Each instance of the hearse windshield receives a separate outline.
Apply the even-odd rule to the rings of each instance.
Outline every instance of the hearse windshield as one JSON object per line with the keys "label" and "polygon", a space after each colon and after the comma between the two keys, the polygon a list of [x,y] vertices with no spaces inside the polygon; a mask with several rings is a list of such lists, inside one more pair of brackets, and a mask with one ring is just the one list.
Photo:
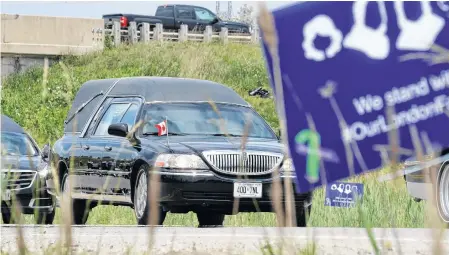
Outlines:
{"label": "hearse windshield", "polygon": [[160,123],[167,119],[167,129],[170,135],[196,135],[227,136],[241,137],[245,136],[257,138],[277,139],[275,135],[266,122],[256,113],[250,108],[241,106],[226,104],[192,103],[157,103],[155,104],[148,104],[144,106],[142,118],[144,123],[142,129],[143,135],[158,135],[158,130],[155,125]]}
{"label": "hearse windshield", "polygon": [[38,152],[30,140],[28,136],[22,133],[8,132],[1,132],[1,155],[28,156],[37,156]]}

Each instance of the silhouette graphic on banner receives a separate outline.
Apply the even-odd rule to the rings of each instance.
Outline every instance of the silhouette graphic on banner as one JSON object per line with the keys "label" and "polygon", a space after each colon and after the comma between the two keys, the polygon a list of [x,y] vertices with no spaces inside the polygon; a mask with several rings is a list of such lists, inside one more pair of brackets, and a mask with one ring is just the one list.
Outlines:
{"label": "silhouette graphic on banner", "polygon": [[378,4],[381,20],[379,27],[375,29],[370,27],[365,24],[366,10],[368,3],[367,1],[355,1],[353,9],[354,25],[351,31],[345,38],[343,44],[347,48],[354,49],[362,52],[371,58],[376,59],[385,59],[388,55],[390,51],[390,42],[388,37],[386,34],[388,18],[387,17],[385,5],[383,1],[375,1]]}
{"label": "silhouette graphic on banner", "polygon": [[356,206],[359,201],[360,204],[363,200],[364,189],[364,185],[360,183],[354,183],[337,182],[326,186],[325,201],[325,206],[340,207],[352,207]]}
{"label": "silhouette graphic on banner", "polygon": [[[449,7],[447,3],[425,1],[415,4],[381,1],[354,1],[350,2],[309,2],[297,3],[273,12],[277,37],[283,93],[283,98],[279,99],[275,89],[272,58],[266,40],[261,41],[275,98],[284,108],[289,149],[297,175],[297,192],[306,192],[327,183],[331,183],[350,176],[381,168],[385,164],[414,156],[418,146],[422,147],[425,154],[436,153],[440,148],[449,147],[449,136],[442,136],[449,127],[449,70],[449,63],[430,64],[438,52],[434,52],[432,46],[449,47]],[[421,144],[412,144],[412,136],[421,139]],[[410,14],[419,14],[416,19],[409,18]],[[323,45],[322,40],[329,40]]]}

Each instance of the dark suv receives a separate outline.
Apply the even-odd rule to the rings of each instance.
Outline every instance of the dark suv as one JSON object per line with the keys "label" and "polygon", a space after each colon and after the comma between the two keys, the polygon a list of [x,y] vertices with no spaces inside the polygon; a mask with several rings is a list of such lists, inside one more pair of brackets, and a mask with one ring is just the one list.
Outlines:
{"label": "dark suv", "polygon": [[14,208],[19,208],[19,213],[30,214],[34,214],[36,223],[41,224],[52,224],[55,214],[55,201],[54,197],[47,193],[45,185],[47,177],[50,171],[48,162],[50,153],[48,144],[41,151],[31,136],[19,125],[13,120],[7,116],[1,115],[1,181],[1,212],[4,224],[14,223]]}
{"label": "dark suv", "polygon": [[[215,82],[192,79],[156,77],[134,77],[88,81],[82,85],[74,100],[65,124],[64,136],[55,143],[53,157],[63,192],[70,182],[72,190],[74,223],[82,225],[86,222],[89,210],[102,201],[108,204],[132,206],[139,224],[146,224],[149,212],[148,197],[149,172],[156,173],[160,178],[160,198],[157,204],[160,217],[158,223],[162,225],[167,212],[178,213],[196,212],[200,225],[222,225],[225,214],[232,214],[235,197],[239,199],[238,212],[257,212],[252,199],[256,199],[262,212],[272,212],[270,197],[273,171],[280,166],[281,178],[295,178],[291,160],[284,158],[280,141],[271,128],[257,112],[233,90]],[[310,214],[312,193],[294,195],[298,227],[306,225],[306,210]],[[73,170],[68,170],[71,155],[75,156]],[[242,151],[242,140],[247,134],[248,138]],[[50,188],[55,188],[53,177],[48,183]],[[70,172],[72,182],[68,181]]]}

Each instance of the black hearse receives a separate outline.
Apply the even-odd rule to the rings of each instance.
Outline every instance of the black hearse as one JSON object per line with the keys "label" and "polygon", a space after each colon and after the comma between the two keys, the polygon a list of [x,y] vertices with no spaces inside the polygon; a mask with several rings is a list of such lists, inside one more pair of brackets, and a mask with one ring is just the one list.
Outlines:
{"label": "black hearse", "polygon": [[1,114],[1,187],[1,211],[3,222],[7,224],[15,221],[13,207],[18,208],[25,214],[34,214],[36,223],[41,224],[52,224],[55,213],[55,201],[54,197],[47,193],[45,185],[49,170],[48,157],[50,152],[47,144],[42,151],[41,151],[31,136],[19,125],[13,120],[7,116]]}
{"label": "black hearse", "polygon": [[[89,211],[99,203],[130,206],[134,209],[138,224],[146,225],[149,211],[147,202],[149,177],[148,171],[156,171],[160,177],[159,224],[163,224],[167,212],[178,213],[196,212],[200,225],[222,225],[225,214],[232,214],[234,197],[239,197],[239,212],[256,212],[252,198],[256,198],[262,212],[273,212],[270,200],[272,173],[276,167],[281,167],[281,178],[294,178],[291,160],[283,158],[281,142],[271,128],[257,112],[232,89],[214,82],[194,79],[159,77],[134,77],[88,81],[83,84],[77,94],[65,121],[64,135],[54,145],[53,157],[63,192],[70,182],[72,191],[74,224],[85,224]],[[295,195],[297,226],[306,226],[305,206],[309,214],[311,206],[311,193]],[[244,153],[241,148],[242,139],[246,131],[248,135]],[[71,155],[74,159],[69,182],[69,167]],[[47,183],[54,193],[54,178]]]}

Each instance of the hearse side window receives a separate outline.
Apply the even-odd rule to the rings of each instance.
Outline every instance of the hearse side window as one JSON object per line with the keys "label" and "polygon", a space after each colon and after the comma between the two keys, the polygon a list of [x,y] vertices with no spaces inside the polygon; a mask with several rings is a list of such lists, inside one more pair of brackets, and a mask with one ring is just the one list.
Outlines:
{"label": "hearse side window", "polygon": [[162,7],[158,7],[157,11],[156,12],[155,16],[169,17],[173,18],[174,16],[174,10],[173,6],[166,6]]}
{"label": "hearse side window", "polygon": [[114,103],[109,106],[109,107],[105,113],[100,121],[100,122],[95,131],[94,135],[109,135],[108,132],[108,126],[114,123],[119,123],[129,106],[129,103]]}
{"label": "hearse side window", "polygon": [[126,123],[128,126],[128,131],[130,131],[134,125],[138,109],[138,105],[134,104],[132,104],[127,111],[120,121],[122,123]]}

